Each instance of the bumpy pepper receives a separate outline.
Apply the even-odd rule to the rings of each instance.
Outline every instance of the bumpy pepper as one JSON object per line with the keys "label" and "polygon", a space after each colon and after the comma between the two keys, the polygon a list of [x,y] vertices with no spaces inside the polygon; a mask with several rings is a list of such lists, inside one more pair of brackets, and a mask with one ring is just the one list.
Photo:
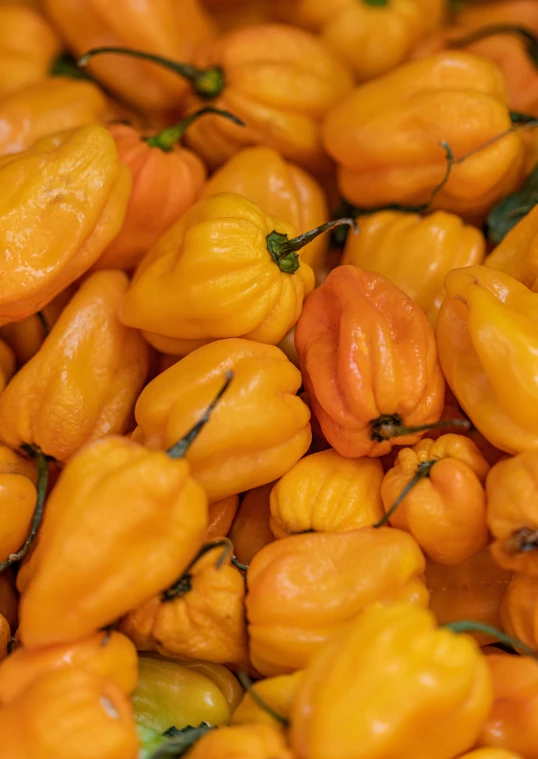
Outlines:
{"label": "bumpy pepper", "polygon": [[0,704],[5,704],[10,702],[21,694],[45,673],[65,667],[75,667],[107,679],[115,683],[127,694],[132,693],[136,687],[138,675],[138,659],[135,647],[127,637],[115,631],[96,633],[73,643],[31,650],[21,647],[17,648],[0,667]]}
{"label": "bumpy pepper", "polygon": [[2,391],[15,372],[16,362],[16,358],[14,352],[7,342],[0,338],[0,392]]}
{"label": "bumpy pepper", "polygon": [[274,541],[274,536],[270,526],[270,494],[274,484],[272,482],[250,490],[242,500],[236,516],[229,532],[229,536],[234,548],[235,555],[239,562],[248,565],[254,556],[262,547]]}
{"label": "bumpy pepper", "polygon": [[445,434],[436,440],[424,439],[411,448],[404,448],[399,451],[394,467],[386,473],[381,489],[381,495],[386,514],[382,522],[390,520],[391,525],[410,532],[428,557],[441,564],[458,565],[475,555],[488,544],[488,529],[486,523],[486,497],[484,485],[489,466],[477,447],[469,438],[453,434]]}
{"label": "bumpy pepper", "polygon": [[[245,148],[228,160],[207,182],[204,189],[204,197],[223,192],[231,192],[249,198],[272,216],[290,221],[301,235],[328,221],[329,215],[326,198],[323,190],[317,181],[300,167],[284,159],[275,149],[265,146]],[[301,259],[313,268],[316,274],[320,273],[326,256],[328,241],[326,237],[321,236],[310,243],[302,252]]]}
{"label": "bumpy pepper", "polygon": [[120,630],[131,639],[139,651],[155,651],[170,658],[187,659],[200,659],[215,663],[234,665],[244,668],[248,666],[246,623],[244,611],[245,583],[240,571],[231,565],[232,544],[224,538],[204,545],[173,585],[128,614],[121,622]]}
{"label": "bumpy pepper", "polygon": [[295,237],[297,231],[291,224],[269,216],[259,207],[247,199],[230,193],[222,193],[199,201],[155,243],[138,268],[120,309],[120,317],[125,324],[145,330],[146,337],[157,349],[172,354],[183,355],[215,339],[231,337],[244,337],[264,343],[277,344],[298,319],[304,298],[314,287],[314,272],[295,252],[324,230],[324,226],[304,237]]}
{"label": "bumpy pepper", "polygon": [[189,759],[294,759],[281,732],[275,728],[264,724],[244,725],[235,725],[208,732],[200,738],[188,754]]}
{"label": "bumpy pepper", "polygon": [[207,534],[209,540],[227,535],[233,522],[239,506],[239,499],[238,495],[232,495],[209,504]]}
{"label": "bumpy pepper", "polygon": [[[139,47],[150,53],[156,53],[191,62],[196,45],[214,34],[211,22],[198,0],[183,0],[179,3],[169,0],[115,0],[114,4],[102,0],[46,0],[45,9],[76,56],[80,56],[90,48],[100,45],[125,45],[131,48]],[[145,111],[163,113],[178,105],[187,93],[188,87],[182,80],[145,62],[115,57],[93,61],[90,71],[122,99],[132,103]]]}
{"label": "bumpy pepper", "polygon": [[[212,168],[219,166],[244,147],[255,145],[267,145],[277,150],[286,158],[315,171],[331,168],[322,143],[321,123],[328,110],[352,89],[352,77],[347,67],[314,36],[295,27],[275,24],[265,24],[235,30],[198,48],[194,59],[195,67],[183,65],[159,56],[149,56],[138,51],[123,49],[123,54],[155,61],[191,82],[193,93],[188,105],[190,110],[195,110],[208,101],[217,108],[230,111],[245,123],[245,129],[211,116],[192,127],[186,138],[187,143]],[[105,47],[102,52],[113,52],[115,48]]]}
{"label": "bumpy pepper", "polygon": [[234,711],[230,720],[231,724],[267,724],[283,730],[287,727],[294,698],[302,678],[303,671],[299,670],[291,674],[277,676],[260,680],[253,684],[245,693],[240,703]]}
{"label": "bumpy pepper", "polygon": [[342,260],[342,264],[352,264],[383,275],[404,291],[424,312],[434,328],[445,293],[443,281],[447,273],[455,268],[482,263],[485,255],[485,242],[483,234],[476,228],[465,224],[459,216],[440,211],[425,216],[395,211],[382,211],[359,218],[360,234],[348,236]]}
{"label": "bumpy pepper", "polygon": [[538,279],[538,205],[527,214],[510,230],[499,244],[487,257],[484,263],[487,266],[510,275],[529,288],[536,289],[536,283]]}
{"label": "bumpy pepper", "polygon": [[437,351],[433,331],[424,314],[408,297],[385,277],[350,265],[336,267],[306,301],[297,325],[295,338],[304,384],[315,415],[329,444],[342,456],[354,458],[366,455],[381,456],[389,452],[394,444],[409,445],[417,442],[427,428],[438,421],[444,404],[444,381],[437,359]]}
{"label": "bumpy pepper", "polygon": [[454,165],[446,183],[435,196],[433,207],[473,216],[487,212],[495,202],[518,186],[524,174],[525,150],[522,135],[514,131],[482,148],[487,143],[512,127],[502,72],[491,62],[463,52],[445,52],[421,61],[411,62],[358,88],[329,112],[323,127],[325,147],[339,165],[339,188],[345,199],[359,207],[372,208],[394,204],[423,204],[428,202],[446,174],[446,152],[441,143],[449,146],[457,159],[473,153]]}
{"label": "bumpy pepper", "polygon": [[[435,615],[440,625],[451,623],[462,619],[474,621],[497,629],[501,628],[500,606],[511,577],[511,572],[500,567],[494,560],[488,547],[457,566],[449,566],[427,561],[426,566],[425,581],[430,597],[429,608]],[[482,645],[492,642],[492,637],[480,632],[470,633]]]}
{"label": "bumpy pepper", "polygon": [[379,460],[370,458],[346,459],[330,449],[303,458],[275,484],[270,495],[271,517],[271,528],[277,539],[292,534],[310,531],[323,532],[340,532],[370,525],[380,519],[384,512],[381,497],[381,486],[383,479],[383,467]]}
{"label": "bumpy pepper", "polygon": [[127,697],[117,685],[95,674],[76,668],[64,668],[46,673],[6,706],[0,708],[0,733],[2,737],[2,759],[124,759],[137,759],[139,745],[131,707]]}
{"label": "bumpy pepper", "polygon": [[0,325],[25,318],[35,313],[89,269],[120,229],[130,190],[130,180],[127,168],[120,164],[114,141],[105,129],[95,124],[44,138],[26,152],[0,159],[0,248],[10,251],[10,266],[0,271]]}
{"label": "bumpy pepper", "polygon": [[306,405],[295,395],[301,384],[301,374],[278,348],[242,339],[229,339],[218,341],[198,349],[172,366],[149,383],[141,394],[135,408],[135,415],[138,426],[132,438],[152,449],[167,448],[184,435],[200,416],[216,392],[223,372],[234,371],[234,380],[206,426],[186,455],[193,475],[203,486],[212,502],[250,489],[277,479],[292,467],[307,451],[311,441],[310,412]]}
{"label": "bumpy pepper", "polygon": [[86,280],[66,307],[38,352],[17,374],[0,397],[0,439],[15,448],[24,444],[37,446],[46,454],[64,462],[86,443],[109,434],[123,432],[130,419],[135,401],[144,383],[148,369],[148,346],[137,331],[127,328],[118,320],[117,311],[128,286],[128,277],[121,271],[107,271],[94,274]]}
{"label": "bumpy pepper", "polygon": [[423,34],[440,23],[444,14],[444,3],[440,0],[364,0],[331,0],[323,2],[319,0],[277,0],[275,4],[277,13],[284,21],[304,27],[318,33],[325,44],[346,61],[353,71],[358,81],[364,81],[380,75],[393,68],[406,59],[413,46]]}
{"label": "bumpy pepper", "polygon": [[501,603],[500,614],[503,629],[510,635],[532,648],[536,648],[538,644],[538,578],[524,574],[515,573],[509,583]]}
{"label": "bumpy pepper", "polygon": [[365,528],[343,533],[317,533],[297,535],[269,544],[259,551],[250,564],[247,576],[248,595],[246,601],[251,662],[264,676],[292,672],[308,664],[325,642],[372,603],[403,600],[422,605],[427,604],[427,592],[420,578],[424,570],[424,558],[414,539],[406,533],[390,528]]}
{"label": "bumpy pepper", "polygon": [[463,410],[488,441],[501,450],[511,453],[537,448],[538,392],[535,381],[538,374],[536,346],[538,342],[538,297],[519,282],[508,275],[483,266],[475,266],[454,270],[447,275],[445,282],[447,294],[440,311],[437,327],[437,340],[440,362],[446,379]]}
{"label": "bumpy pepper", "polygon": [[[24,543],[30,530],[38,496],[36,487],[37,481],[35,464],[7,446],[0,445],[0,565],[7,560],[9,556],[19,550]],[[41,489],[47,486],[40,482]]]}
{"label": "bumpy pepper", "polygon": [[291,745],[298,759],[325,759],[357,756],[357,746],[363,757],[430,759],[451,759],[474,746],[492,703],[492,689],[490,673],[477,645],[470,637],[437,628],[431,612],[405,604],[395,604],[385,607],[378,605],[369,608],[340,634],[324,646],[306,669],[292,706]]}

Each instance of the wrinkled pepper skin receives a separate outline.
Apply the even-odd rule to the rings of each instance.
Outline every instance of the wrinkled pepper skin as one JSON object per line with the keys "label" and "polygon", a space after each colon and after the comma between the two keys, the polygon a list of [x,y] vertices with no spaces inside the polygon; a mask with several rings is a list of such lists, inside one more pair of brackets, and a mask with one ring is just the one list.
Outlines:
{"label": "wrinkled pepper skin", "polygon": [[385,607],[376,605],[369,608],[338,636],[324,646],[305,671],[292,707],[291,745],[298,759],[345,759],[352,756],[425,759],[451,759],[474,746],[492,703],[492,684],[488,667],[476,643],[469,637],[436,628],[432,612],[405,604],[395,604]]}
{"label": "wrinkled pepper skin", "polygon": [[231,713],[230,706],[219,686],[210,678],[175,661],[144,655],[139,658],[139,678],[138,685],[133,697],[133,705],[138,722],[161,733],[174,726],[181,729],[189,725],[196,726],[205,721],[212,725],[218,725],[227,722]]}
{"label": "wrinkled pepper skin", "polygon": [[60,42],[56,34],[41,14],[30,8],[19,4],[0,5],[0,67],[2,71],[2,79],[0,83],[0,98],[4,98],[14,92],[44,78],[61,48]]}
{"label": "wrinkled pepper skin", "polygon": [[379,460],[370,458],[346,459],[330,449],[304,457],[274,485],[270,496],[271,518],[271,528],[276,538],[309,531],[322,532],[341,532],[368,526],[380,519],[384,512],[381,497],[381,486],[383,479],[383,467]]}
{"label": "wrinkled pepper skin", "polygon": [[527,214],[510,230],[499,244],[487,257],[484,262],[485,266],[507,274],[516,279],[527,287],[535,290],[538,277],[538,205]]}
{"label": "wrinkled pepper skin", "polygon": [[[80,57],[90,49],[101,45],[135,48],[192,64],[194,47],[214,34],[211,22],[197,0],[183,0],[179,3],[169,0],[115,0],[114,4],[102,0],[45,0],[45,9],[76,57]],[[180,104],[188,92],[188,84],[181,79],[149,63],[134,59],[108,56],[91,61],[88,71],[121,99],[131,103],[146,112],[163,113]]]}
{"label": "wrinkled pepper skin", "polygon": [[258,696],[278,715],[289,720],[293,701],[303,675],[303,670],[298,670],[292,674],[280,675],[270,678],[265,678],[254,683],[250,690],[246,691],[241,701],[233,713],[230,722],[235,725],[244,724],[266,724],[281,730],[285,730],[285,725],[260,706],[254,699],[251,691]]}
{"label": "wrinkled pepper skin", "polygon": [[[105,97],[96,85],[90,82],[57,77],[39,81],[24,88],[3,99],[0,103],[0,156],[19,153],[32,147],[37,140],[62,131],[101,122],[107,114],[107,103]],[[97,156],[93,160],[99,160]]]}
{"label": "wrinkled pepper skin", "polygon": [[176,146],[171,152],[164,152],[157,147],[152,147],[145,142],[138,131],[129,125],[117,123],[107,127],[115,140],[120,158],[129,168],[133,181],[131,194],[122,228],[117,236],[96,263],[96,268],[117,268],[132,270],[161,235],[188,210],[201,195],[207,171],[200,159],[192,151]]}
{"label": "wrinkled pepper skin", "polygon": [[270,493],[275,483],[271,482],[251,490],[243,497],[236,516],[228,535],[234,547],[234,552],[239,562],[248,565],[256,553],[262,548],[274,540],[274,536],[270,526]]}
{"label": "wrinkled pepper skin", "polygon": [[443,282],[446,275],[451,269],[483,263],[485,254],[485,240],[481,231],[471,225],[466,225],[460,217],[441,211],[424,216],[395,211],[382,211],[359,218],[360,234],[348,235],[342,260],[342,264],[351,264],[387,277],[418,305],[435,328],[439,310],[445,294]]}
{"label": "wrinkled pepper skin", "polygon": [[424,33],[438,25],[442,21],[445,9],[442,0],[393,0],[389,2],[371,2],[367,0],[298,0],[294,2],[287,0],[276,0],[276,13],[286,22],[301,26],[319,34],[323,42],[349,65],[358,81],[364,81],[383,74],[404,61],[414,45]]}
{"label": "wrinkled pepper skin", "polygon": [[[223,192],[230,192],[244,196],[258,205],[271,216],[288,221],[302,234],[329,221],[329,211],[324,191],[318,182],[304,170],[290,161],[286,161],[278,151],[266,146],[261,145],[256,147],[246,148],[237,153],[215,172],[205,185],[203,196],[214,195]],[[303,249],[301,258],[318,274],[324,264],[328,246],[328,237],[320,236]]]}
{"label": "wrinkled pepper skin", "polygon": [[231,193],[222,193],[199,201],[159,239],[139,265],[120,309],[120,317],[126,325],[144,330],[148,341],[160,351],[182,356],[215,339],[243,337],[263,343],[278,344],[299,317],[304,297],[314,288],[314,273],[308,265],[301,262],[293,274],[282,269],[286,264],[276,262],[269,250],[266,237],[275,231],[294,239],[297,230],[289,223],[272,217],[248,199]]}
{"label": "wrinkled pepper skin", "polygon": [[379,433],[378,426],[386,416],[407,427],[438,422],[444,403],[444,381],[437,359],[437,351],[432,328],[419,307],[385,277],[350,265],[336,267],[306,301],[296,328],[295,340],[305,388],[315,415],[328,442],[342,456],[357,458],[365,455],[377,457],[389,453],[393,444],[412,445],[425,433],[406,434],[394,439]]}
{"label": "wrinkled pepper skin", "polygon": [[508,275],[483,266],[452,270],[445,279],[446,296],[440,311],[437,327],[437,342],[441,366],[446,379],[464,412],[489,442],[499,449],[512,454],[527,450],[538,448],[538,435],[536,425],[538,417],[538,391],[535,385],[535,377],[538,373],[536,345],[538,341],[538,297],[519,282]]}
{"label": "wrinkled pepper skin", "polygon": [[239,499],[238,495],[232,495],[209,504],[208,513],[208,518],[207,537],[210,540],[227,535],[230,529],[236,514],[239,507]]}
{"label": "wrinkled pepper skin", "polygon": [[65,668],[47,672],[9,704],[0,709],[0,733],[2,737],[2,759],[84,759],[137,759],[139,746],[131,706],[127,697],[117,685],[97,675],[74,668]]}
{"label": "wrinkled pepper skin", "polygon": [[28,649],[74,641],[114,621],[170,585],[192,558],[205,538],[207,526],[207,500],[204,491],[190,476],[188,464],[183,460],[174,460],[162,452],[150,451],[126,438],[112,436],[88,445],[67,463],[48,500],[37,544],[28,561],[17,577],[21,593],[19,637]]}
{"label": "wrinkled pepper skin", "polygon": [[488,530],[486,522],[486,496],[484,488],[486,476],[490,468],[477,447],[470,439],[461,435],[445,434],[434,440],[425,438],[411,448],[400,448],[394,467],[385,474],[381,489],[381,496],[386,513],[417,474],[421,465],[426,466],[434,462],[428,473],[413,486],[390,517],[391,525],[411,533],[427,557],[440,564],[459,565],[482,550],[488,544]]}
{"label": "wrinkled pepper skin", "polygon": [[[358,88],[329,112],[323,127],[324,140],[327,151],[337,161],[339,190],[345,199],[358,207],[371,208],[397,203],[406,205],[427,203],[445,175],[447,167],[446,153],[439,142],[446,141],[457,158],[467,154],[511,127],[503,75],[493,63],[467,53],[454,51],[441,53],[422,61],[410,62],[383,76]],[[525,149],[522,135],[514,132],[454,165],[446,185],[435,197],[432,207],[470,216],[484,214],[502,197],[518,187],[524,175]]]}
{"label": "wrinkled pepper skin", "polygon": [[154,651],[169,658],[186,659],[199,659],[220,664],[234,665],[244,669],[248,666],[246,623],[244,612],[245,582],[240,571],[231,565],[231,546],[228,542],[228,548],[220,546],[209,551],[195,561],[194,565],[187,569],[168,592],[154,597],[138,608],[128,613],[121,623],[119,629],[130,638],[140,651]]}
{"label": "wrinkled pepper skin", "polygon": [[343,533],[309,533],[278,540],[262,549],[251,562],[247,575],[248,593],[246,603],[251,660],[254,667],[265,676],[289,673],[305,666],[328,640],[372,603],[400,600],[427,606],[427,592],[420,578],[424,570],[424,558],[414,539],[408,534],[392,528],[364,528]]}
{"label": "wrinkled pepper skin", "polygon": [[292,753],[288,748],[286,742],[281,732],[274,727],[263,724],[234,725],[205,733],[189,752],[189,759],[295,759]]}
{"label": "wrinkled pepper skin", "polygon": [[44,453],[64,462],[85,444],[109,434],[123,432],[131,417],[135,401],[144,383],[148,370],[148,346],[137,331],[125,327],[117,318],[117,311],[128,286],[128,277],[121,271],[104,271],[88,277],[65,309],[36,355],[19,371],[0,397],[0,439],[15,449],[24,443],[38,446]]}
{"label": "wrinkled pepper skin", "polygon": [[15,451],[4,445],[0,445],[0,563],[4,561],[13,553],[19,550],[24,543],[28,534],[37,500],[36,477],[35,461],[24,458]]}
{"label": "wrinkled pepper skin", "polygon": [[[265,24],[235,30],[200,48],[196,53],[195,64],[201,68],[221,66],[226,74],[223,91],[211,102],[215,107],[231,111],[247,125],[243,128],[212,115],[192,126],[186,137],[187,144],[213,169],[221,165],[241,149],[253,145],[266,145],[276,150],[285,158],[313,172],[325,171],[331,165],[322,143],[321,124],[329,109],[352,89],[353,81],[349,69],[313,35],[297,28],[276,24]],[[201,100],[193,98],[192,109],[197,110]]]}
{"label": "wrinkled pepper skin", "polygon": [[3,390],[15,372],[16,364],[16,358],[14,352],[7,342],[0,337],[0,392]]}
{"label": "wrinkled pepper skin", "polygon": [[130,190],[130,180],[127,168],[120,163],[114,141],[105,129],[96,124],[44,138],[26,152],[0,159],[0,247],[11,251],[11,266],[0,271],[0,325],[23,319],[37,312],[89,269],[120,229]]}
{"label": "wrinkled pepper skin", "polygon": [[198,349],[174,365],[150,382],[142,392],[135,407],[135,416],[138,426],[132,438],[152,449],[169,448],[197,422],[217,392],[221,378],[226,371],[234,371],[234,377],[228,390],[215,409],[209,421],[185,455],[193,475],[205,489],[211,502],[242,492],[277,479],[292,467],[307,451],[311,442],[310,415],[308,407],[295,395],[301,384],[301,374],[278,348],[242,339],[229,339],[216,342]]}
{"label": "wrinkled pepper skin", "polygon": [[508,569],[538,577],[538,537],[536,532],[538,528],[538,450],[525,452],[500,461],[491,469],[486,482],[487,508],[487,519],[489,528],[494,538],[494,542],[491,549],[496,560],[500,565]]}
{"label": "wrinkled pepper skin", "polygon": [[73,667],[97,675],[115,683],[127,694],[132,693],[136,687],[138,676],[138,659],[135,647],[127,637],[115,631],[110,632],[99,632],[74,643],[32,650],[19,647],[0,665],[0,704],[7,704],[18,697],[43,675],[51,671],[67,667]]}
{"label": "wrinkled pepper skin", "polygon": [[[429,593],[429,608],[435,615],[440,626],[461,620],[470,620],[491,626],[497,629],[502,629],[500,606],[511,578],[511,572],[500,567],[494,560],[488,547],[457,566],[449,566],[436,563],[430,560],[426,564],[425,582]],[[479,632],[471,633],[481,646],[493,642],[491,637]]]}
{"label": "wrinkled pepper skin", "polygon": [[536,648],[538,644],[538,578],[524,574],[514,573],[509,583],[501,603],[500,614],[503,629],[508,633],[532,648]]}

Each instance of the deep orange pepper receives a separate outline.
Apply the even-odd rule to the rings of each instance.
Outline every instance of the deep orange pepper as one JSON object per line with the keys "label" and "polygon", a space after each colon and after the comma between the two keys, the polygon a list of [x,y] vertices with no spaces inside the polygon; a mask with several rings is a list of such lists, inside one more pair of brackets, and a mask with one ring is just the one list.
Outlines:
{"label": "deep orange pepper", "polygon": [[[19,550],[24,543],[29,532],[37,500],[36,479],[36,468],[33,462],[23,457],[15,451],[4,445],[0,445],[0,563],[4,562],[13,553]],[[4,613],[1,607],[0,612]]]}
{"label": "deep orange pepper", "polygon": [[228,535],[234,547],[235,555],[239,562],[248,565],[259,550],[274,540],[274,536],[270,528],[270,493],[274,484],[273,482],[248,491],[242,500]]}
{"label": "deep orange pepper", "polygon": [[238,495],[232,495],[209,504],[207,535],[210,540],[218,537],[222,537],[227,535],[233,522],[239,506],[239,499]]}
{"label": "deep orange pepper", "polygon": [[523,574],[514,573],[509,583],[501,603],[500,613],[503,629],[508,633],[532,648],[538,647],[538,578]]}
{"label": "deep orange pepper", "polygon": [[294,759],[293,755],[287,745],[282,733],[274,727],[264,724],[229,725],[207,733],[199,739],[189,753],[189,759],[228,759],[237,757],[243,759]]}
{"label": "deep orange pepper", "polygon": [[9,643],[11,636],[11,632],[9,623],[5,617],[0,613],[0,661],[6,658],[8,654]]}
{"label": "deep orange pepper", "polygon": [[7,620],[12,630],[16,631],[18,619],[18,594],[16,589],[15,576],[10,568],[0,574],[0,612]]}
{"label": "deep orange pepper", "polygon": [[0,393],[4,388],[15,372],[16,362],[15,353],[6,341],[0,338]]}

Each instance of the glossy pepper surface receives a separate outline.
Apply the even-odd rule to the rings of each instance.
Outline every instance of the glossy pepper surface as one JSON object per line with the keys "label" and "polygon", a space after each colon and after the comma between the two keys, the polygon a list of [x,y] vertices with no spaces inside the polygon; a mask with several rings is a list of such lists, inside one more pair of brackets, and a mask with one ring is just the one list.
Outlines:
{"label": "glossy pepper surface", "polygon": [[501,603],[500,614],[503,629],[510,635],[515,637],[531,648],[536,648],[538,644],[538,578],[526,574],[514,573],[509,583]]}
{"label": "glossy pepper surface", "polygon": [[227,371],[234,371],[234,381],[185,457],[194,476],[206,490],[211,502],[275,480],[287,471],[308,449],[311,439],[308,407],[295,395],[301,384],[300,373],[278,348],[242,339],[229,339],[216,342],[198,349],[168,369],[148,384],[141,394],[135,408],[135,415],[138,427],[133,434],[134,439],[153,449],[167,448],[181,438],[199,418],[216,393],[221,376]]}
{"label": "glossy pepper surface", "polygon": [[271,528],[277,539],[292,534],[312,531],[321,532],[340,532],[368,526],[380,519],[384,512],[381,497],[381,484],[383,480],[383,468],[380,461],[371,458],[345,459],[331,449],[302,458],[273,487],[270,498],[271,512]]}
{"label": "glossy pepper surface", "polygon": [[248,594],[246,601],[251,662],[264,675],[284,674],[302,668],[313,658],[325,642],[372,603],[404,599],[413,603],[427,605],[427,592],[420,578],[424,570],[424,558],[414,539],[406,533],[390,528],[365,528],[343,533],[309,533],[278,540],[262,548],[252,560],[247,575]]}
{"label": "glossy pepper surface", "polygon": [[0,612],[0,662],[8,655],[8,651],[9,643],[11,636],[11,632],[9,623],[7,619]]}
{"label": "glossy pepper surface", "polygon": [[508,275],[489,268],[476,266],[453,270],[445,279],[446,297],[440,311],[437,327],[437,340],[440,362],[446,379],[462,408],[474,425],[491,444],[506,452],[514,453],[538,447],[538,438],[535,421],[538,417],[538,391],[535,385],[535,345],[538,340],[538,297],[519,282]]}
{"label": "glossy pepper surface", "polygon": [[416,759],[451,759],[474,746],[492,703],[491,675],[477,645],[471,638],[436,628],[433,615],[428,611],[405,604],[394,604],[386,607],[373,605],[323,648],[306,669],[292,707],[291,745],[298,758],[321,759],[352,757],[359,745],[363,756],[391,759],[404,756]]}
{"label": "glossy pepper surface", "polygon": [[128,286],[128,277],[121,271],[98,272],[86,279],[65,309],[36,355],[21,369],[0,397],[0,439],[15,448],[23,444],[36,445],[46,454],[64,462],[86,443],[109,434],[123,432],[129,420],[137,397],[144,383],[148,369],[148,346],[137,331],[126,327],[118,320],[117,311]]}
{"label": "glossy pepper surface", "polygon": [[15,372],[16,362],[15,354],[7,342],[0,338],[0,391],[3,390]]}
{"label": "glossy pepper surface", "polygon": [[24,645],[31,648],[70,642],[114,621],[170,585],[197,551],[204,539],[207,526],[207,499],[202,489],[190,476],[188,464],[183,460],[173,459],[163,452],[150,451],[126,438],[112,436],[88,445],[68,462],[48,500],[38,542],[27,564],[19,574],[18,581],[22,590],[19,633]]}
{"label": "glossy pepper surface", "polygon": [[5,445],[0,445],[0,563],[4,561],[13,553],[19,550],[28,535],[37,499],[36,478],[36,464]]}
{"label": "glossy pepper surface", "polygon": [[239,499],[238,495],[232,495],[209,504],[207,534],[209,540],[227,535],[233,522],[239,506]]}
{"label": "glossy pepper surface", "polygon": [[391,425],[410,427],[426,425],[437,422],[443,409],[444,381],[437,359],[437,351],[433,331],[424,314],[405,294],[385,277],[350,265],[335,268],[323,284],[314,291],[305,304],[296,328],[295,339],[305,388],[315,415],[329,444],[341,455],[352,458],[363,456],[382,456],[390,451],[393,444],[408,445],[418,441],[422,433],[399,431],[397,439],[393,435]]}
{"label": "glossy pepper surface", "polygon": [[[304,298],[314,287],[314,273],[285,243],[296,236],[296,230],[291,224],[269,216],[249,199],[230,193],[222,193],[199,201],[156,242],[139,266],[121,307],[120,317],[125,324],[144,330],[147,338],[158,350],[183,355],[204,344],[219,338],[244,337],[264,343],[277,344],[298,319]],[[270,242],[274,237],[276,248]]]}
{"label": "glossy pepper surface", "polygon": [[252,725],[234,725],[209,732],[196,743],[189,753],[189,759],[293,759],[293,754],[289,749],[280,731],[268,725],[260,724]]}
{"label": "glossy pepper surface", "polygon": [[486,258],[484,264],[493,269],[510,275],[529,288],[536,289],[536,283],[538,279],[538,205],[524,216],[506,235],[496,248]]}
{"label": "glossy pepper surface", "polygon": [[[325,146],[339,166],[339,188],[346,200],[359,207],[373,208],[390,204],[416,204],[427,203],[445,175],[447,167],[446,154],[441,142],[448,145],[457,159],[475,150],[512,127],[502,73],[492,62],[463,52],[444,52],[423,61],[412,62],[358,88],[329,112],[323,127]],[[434,199],[434,208],[470,215],[478,215],[489,210],[496,201],[518,186],[524,174],[525,150],[522,135],[513,132],[453,165],[447,182]]]}
{"label": "glossy pepper surface", "polygon": [[89,269],[120,229],[130,189],[128,170],[120,164],[114,141],[105,129],[95,124],[41,139],[27,152],[0,159],[0,185],[3,194],[0,206],[0,244],[3,249],[10,247],[11,265],[0,272],[0,324],[23,319],[35,313]]}
{"label": "glossy pepper surface", "polygon": [[270,495],[274,482],[250,490],[243,498],[229,533],[233,545],[236,558],[241,562],[248,565],[254,556],[262,547],[274,541],[274,536],[270,526]]}
{"label": "glossy pepper surface", "polygon": [[342,260],[342,264],[352,264],[383,275],[405,292],[422,310],[434,328],[445,293],[443,282],[446,275],[451,269],[483,263],[485,253],[485,242],[483,234],[475,227],[465,224],[459,216],[440,211],[424,216],[396,211],[382,211],[359,218],[360,234],[348,236]]}

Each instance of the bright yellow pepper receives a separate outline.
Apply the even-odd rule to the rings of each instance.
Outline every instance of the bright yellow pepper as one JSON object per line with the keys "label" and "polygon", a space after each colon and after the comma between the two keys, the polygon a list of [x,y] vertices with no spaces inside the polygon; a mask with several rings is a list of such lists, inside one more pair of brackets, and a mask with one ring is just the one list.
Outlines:
{"label": "bright yellow pepper", "polygon": [[[303,670],[299,670],[294,673],[267,678],[257,681],[245,693],[241,701],[233,713],[230,722],[232,724],[265,724],[281,729],[285,729],[285,721],[289,719],[294,698],[303,676]],[[268,706],[269,710],[263,707]]]}
{"label": "bright yellow pepper", "polygon": [[510,230],[499,244],[487,257],[484,263],[487,266],[510,275],[531,289],[536,289],[535,284],[538,278],[538,205],[527,214]]}

